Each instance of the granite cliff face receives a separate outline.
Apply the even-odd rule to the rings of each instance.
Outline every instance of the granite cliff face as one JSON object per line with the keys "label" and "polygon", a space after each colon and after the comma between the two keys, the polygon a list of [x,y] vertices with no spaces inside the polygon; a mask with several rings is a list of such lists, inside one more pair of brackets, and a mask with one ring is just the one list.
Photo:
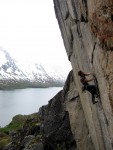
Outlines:
{"label": "granite cliff face", "polygon": [[[76,104],[81,106],[74,106],[74,102],[67,104],[66,107],[69,113],[71,127],[73,135],[75,138],[78,149],[83,150],[93,150],[91,149],[100,150],[113,150],[113,1],[111,0],[54,0],[54,3],[56,15],[59,25],[64,43],[67,54],[70,61],[72,65],[74,76],[74,80],[75,84],[74,88],[77,89],[80,100],[78,104]],[[77,73],[80,69],[86,72],[94,72],[96,76],[100,93],[100,98],[98,98],[98,103],[94,105],[91,101],[91,95],[87,92],[82,92],[80,80]],[[86,129],[84,130],[83,122],[80,121],[86,121],[85,125]],[[81,135],[86,135],[85,138]]]}

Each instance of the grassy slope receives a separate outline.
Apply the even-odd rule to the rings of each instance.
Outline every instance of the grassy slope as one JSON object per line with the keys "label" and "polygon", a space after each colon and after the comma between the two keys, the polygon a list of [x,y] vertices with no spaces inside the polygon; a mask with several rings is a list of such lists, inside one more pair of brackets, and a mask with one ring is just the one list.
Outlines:
{"label": "grassy slope", "polygon": [[38,114],[36,113],[29,115],[18,115],[13,118],[12,122],[3,128],[0,128],[0,149],[1,149],[6,145],[11,142],[10,135],[9,137],[9,132],[13,131],[13,132],[17,131],[22,128],[25,123],[28,119],[32,119],[33,118],[34,119],[38,117]]}

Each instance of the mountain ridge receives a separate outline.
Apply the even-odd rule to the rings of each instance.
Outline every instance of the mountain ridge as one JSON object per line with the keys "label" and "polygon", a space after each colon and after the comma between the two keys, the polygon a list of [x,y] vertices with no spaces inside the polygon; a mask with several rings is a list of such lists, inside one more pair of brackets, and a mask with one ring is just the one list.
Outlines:
{"label": "mountain ridge", "polygon": [[59,86],[63,86],[67,76],[66,71],[60,67],[53,66],[49,64],[49,66],[46,62],[46,64],[42,63],[35,63],[21,60],[21,61],[14,59],[10,54],[10,53],[5,50],[0,49],[0,60],[1,58],[0,65],[0,89],[19,88],[36,87],[48,87]]}

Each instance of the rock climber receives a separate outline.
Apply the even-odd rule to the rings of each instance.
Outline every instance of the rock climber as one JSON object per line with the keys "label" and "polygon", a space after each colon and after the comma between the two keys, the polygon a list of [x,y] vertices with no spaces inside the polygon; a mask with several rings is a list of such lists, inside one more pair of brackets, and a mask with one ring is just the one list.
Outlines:
{"label": "rock climber", "polygon": [[87,79],[86,76],[93,75],[94,77],[94,73],[84,73],[84,72],[80,70],[79,72],[78,70],[78,75],[80,76],[80,80],[83,85],[82,90],[85,91],[85,90],[89,91],[92,95],[92,100],[93,104],[97,103],[98,101],[95,100],[95,96],[97,98],[99,96],[97,90],[96,85],[90,85],[88,82],[95,80],[95,77],[91,79]]}

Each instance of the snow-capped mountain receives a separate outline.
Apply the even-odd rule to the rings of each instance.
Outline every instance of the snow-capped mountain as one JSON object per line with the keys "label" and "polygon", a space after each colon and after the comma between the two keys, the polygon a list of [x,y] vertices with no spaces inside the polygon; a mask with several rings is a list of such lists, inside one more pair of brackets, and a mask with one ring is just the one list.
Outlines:
{"label": "snow-capped mountain", "polygon": [[19,61],[12,58],[10,54],[5,50],[0,50],[0,87],[1,89],[8,88],[14,88],[31,87],[42,87],[57,86],[61,86],[63,85],[65,81],[67,76],[67,72],[65,70],[58,66],[52,66],[51,64],[37,63],[27,62],[24,60]]}

